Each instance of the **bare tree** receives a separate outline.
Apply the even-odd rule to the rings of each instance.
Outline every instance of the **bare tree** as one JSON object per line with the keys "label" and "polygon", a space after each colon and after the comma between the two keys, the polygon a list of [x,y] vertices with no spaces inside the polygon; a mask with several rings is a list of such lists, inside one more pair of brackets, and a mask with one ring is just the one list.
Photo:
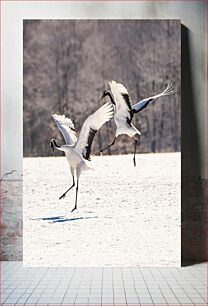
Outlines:
{"label": "bare tree", "polygon": [[[162,91],[170,80],[177,86],[175,94],[166,98],[162,98],[145,109],[134,118],[134,123],[142,133],[138,149],[139,152],[157,152],[180,151],[180,43],[180,22],[176,20],[25,20],[23,28],[24,42],[24,82],[23,86],[24,100],[24,156],[47,156],[51,154],[49,143],[51,138],[57,138],[61,143],[62,137],[58,132],[51,117],[52,113],[63,113],[71,118],[75,122],[75,126],[78,131],[86,117],[98,107],[97,101],[107,87],[110,80],[115,80],[124,84],[127,88],[133,103],[139,100]],[[101,131],[96,135],[92,152],[96,153],[113,139],[115,131],[114,122],[112,121],[102,127]],[[105,154],[116,154],[132,152],[133,147],[126,136],[120,136],[115,146],[111,147]]]}

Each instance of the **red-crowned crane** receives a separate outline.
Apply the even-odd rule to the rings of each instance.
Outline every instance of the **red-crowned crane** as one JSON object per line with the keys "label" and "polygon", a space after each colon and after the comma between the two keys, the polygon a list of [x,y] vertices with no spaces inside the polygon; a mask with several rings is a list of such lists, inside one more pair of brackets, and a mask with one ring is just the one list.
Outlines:
{"label": "red-crowned crane", "polygon": [[64,151],[69,164],[72,176],[73,182],[71,186],[61,195],[59,199],[64,198],[69,190],[75,186],[75,174],[76,176],[76,188],[75,205],[72,212],[77,208],[77,199],[79,183],[79,178],[82,171],[85,170],[92,169],[90,164],[90,160],[91,146],[95,135],[97,131],[101,128],[103,124],[110,120],[113,116],[113,112],[114,113],[112,104],[106,103],[95,112],[86,119],[82,127],[79,137],[77,138],[76,133],[74,129],[74,125],[71,119],[67,118],[63,115],[59,115],[55,114],[52,116],[65,139],[66,143],[67,144],[59,146],[53,138],[50,143],[53,150],[55,146],[59,150]]}
{"label": "red-crowned crane", "polygon": [[102,96],[99,101],[101,101],[105,96],[109,96],[111,101],[115,108],[114,119],[116,127],[116,131],[115,136],[113,142],[99,152],[102,152],[111,146],[115,144],[116,138],[120,135],[125,134],[132,138],[135,142],[134,151],[134,156],[133,158],[134,166],[136,166],[135,153],[136,155],[136,148],[139,135],[141,135],[140,131],[132,124],[132,119],[135,114],[146,108],[149,103],[159,98],[160,97],[169,95],[173,93],[174,88],[172,84],[169,84],[164,91],[159,94],[150,97],[142,100],[132,106],[131,106],[129,97],[127,89],[121,84],[114,81],[109,82],[111,91],[105,90]]}

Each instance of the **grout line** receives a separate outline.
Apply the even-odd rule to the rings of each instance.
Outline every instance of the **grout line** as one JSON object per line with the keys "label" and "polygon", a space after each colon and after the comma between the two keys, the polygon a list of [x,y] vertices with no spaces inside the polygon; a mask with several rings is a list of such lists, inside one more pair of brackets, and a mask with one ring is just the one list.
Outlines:
{"label": "grout line", "polygon": [[145,279],[143,274],[141,268],[139,269],[143,279],[146,285],[146,287],[148,291],[152,301],[153,306],[154,304],[154,303],[150,292]]}
{"label": "grout line", "polygon": [[[73,278],[75,271],[75,267],[73,270],[73,273],[72,273],[70,281],[64,295],[63,294],[62,304],[64,300],[64,299],[66,295],[66,293],[68,290],[70,286],[70,284]],[[76,301],[76,296],[75,299]]]}
{"label": "grout line", "polygon": [[[125,280],[129,280],[129,284],[133,281],[131,288],[136,291],[139,303],[141,305],[139,294],[137,291],[136,284],[137,274],[146,286],[146,288],[152,301],[151,305],[155,305],[153,298],[149,290],[151,286],[148,287],[146,280],[149,278],[154,281],[154,283],[159,290],[162,298],[163,297],[168,305],[170,305],[165,298],[165,291],[163,295],[161,280],[167,286],[168,290],[170,289],[175,299],[178,300],[177,295],[177,289],[175,293],[171,287],[171,281],[177,284],[180,292],[182,292],[191,303],[192,299],[188,292],[186,293],[183,287],[183,281],[194,289],[195,294],[198,294],[204,301],[204,297],[200,293],[195,286],[197,285],[197,281],[200,281],[202,274],[199,268],[195,267],[194,269],[189,269],[171,268],[167,269],[163,268],[111,268],[106,275],[106,280],[110,279],[112,281],[113,303],[115,306],[115,280],[118,279],[118,283],[123,287],[126,303],[128,305],[126,288],[125,284]],[[40,289],[41,293],[36,304],[40,305],[38,302],[45,290],[49,288],[47,285],[47,281],[51,280],[58,275],[59,279],[57,279],[56,287],[50,290],[54,289],[53,295],[55,293],[61,283],[64,285],[62,274],[67,276],[58,268],[37,269],[21,267],[18,263],[6,264],[4,268],[4,274],[9,282],[9,276],[13,276],[11,282],[5,289],[12,285],[13,281],[15,282],[15,288],[11,288],[11,292],[4,301],[20,286],[26,285],[22,288],[21,297],[17,298],[16,304],[21,299],[23,294],[25,294],[27,289],[31,289],[31,292],[27,294],[29,295],[22,304],[27,305],[26,302],[38,287],[38,286],[43,280],[43,285]],[[93,277],[98,272],[97,268],[75,268],[70,271],[70,279],[66,278],[67,287],[63,286],[64,292],[61,303],[62,304],[68,290],[70,291],[70,285],[74,279],[79,283],[79,287],[75,291],[75,297],[74,306],[78,295],[76,291],[80,289],[82,279],[88,283],[90,279],[90,287],[89,292],[92,292]],[[98,278],[99,284],[101,279],[101,304],[104,306],[103,299],[103,289],[105,272],[105,268],[100,268]],[[29,287],[29,282],[30,277],[35,283],[34,287]],[[195,302],[194,301],[192,305],[201,305]],[[89,296],[87,302],[85,305],[89,305]],[[194,285],[190,282],[194,280]],[[180,300],[178,305],[181,305]],[[96,277],[94,282],[96,283]],[[46,281],[44,284],[44,278]]]}
{"label": "grout line", "polygon": [[130,268],[130,270],[132,277],[134,285],[134,287],[138,300],[140,305],[141,305],[140,300],[138,293],[136,289],[135,279],[132,271],[132,268]]}
{"label": "grout line", "polygon": [[103,266],[101,272],[102,270],[102,275],[101,278],[102,276],[101,287],[101,305],[103,305],[103,277],[104,273],[104,269]]}
{"label": "grout line", "polygon": [[126,289],[125,285],[123,272],[123,268],[121,268],[122,281],[123,283],[124,291],[126,303],[127,306],[127,300],[126,293]]}

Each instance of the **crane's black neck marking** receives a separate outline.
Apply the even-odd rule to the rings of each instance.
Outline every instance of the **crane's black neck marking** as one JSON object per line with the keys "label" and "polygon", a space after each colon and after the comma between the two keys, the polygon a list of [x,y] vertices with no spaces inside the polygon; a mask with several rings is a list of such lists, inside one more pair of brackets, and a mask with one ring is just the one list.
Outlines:
{"label": "crane's black neck marking", "polygon": [[112,103],[113,104],[115,105],[115,102],[113,97],[110,91],[105,91],[103,95],[103,99],[105,96],[109,96]]}
{"label": "crane's black neck marking", "polygon": [[[128,116],[126,119],[128,124],[131,125],[131,122],[134,114],[131,108],[130,99],[128,94],[122,94],[122,96],[125,101],[127,105],[129,110],[130,118]],[[116,105],[113,97],[110,91],[105,91],[103,95],[103,99],[105,96],[109,96],[112,103],[112,104]]]}
{"label": "crane's black neck marking", "polygon": [[50,145],[54,153],[54,146],[53,141],[50,141]]}
{"label": "crane's black neck marking", "polygon": [[53,140],[53,144],[57,147],[60,148],[60,145],[57,144],[55,140]]}

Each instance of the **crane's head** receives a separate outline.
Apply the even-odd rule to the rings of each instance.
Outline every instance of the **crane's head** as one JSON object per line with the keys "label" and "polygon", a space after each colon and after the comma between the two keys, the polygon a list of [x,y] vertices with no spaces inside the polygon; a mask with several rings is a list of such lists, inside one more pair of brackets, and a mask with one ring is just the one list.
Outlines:
{"label": "crane's head", "polygon": [[106,90],[103,92],[103,97],[104,97],[111,94],[110,91]]}
{"label": "crane's head", "polygon": [[54,148],[57,147],[55,148],[60,148],[61,146],[57,144],[55,140],[53,139],[50,141],[50,145],[54,153]]}
{"label": "crane's head", "polygon": [[54,142],[53,138],[50,142],[50,145],[54,153],[54,145],[53,140]]}
{"label": "crane's head", "polygon": [[101,100],[102,101],[106,96],[109,96],[111,100],[111,101],[114,105],[115,103],[112,96],[111,92],[107,90],[106,89],[103,93],[103,94],[99,100],[98,102],[99,104]]}

